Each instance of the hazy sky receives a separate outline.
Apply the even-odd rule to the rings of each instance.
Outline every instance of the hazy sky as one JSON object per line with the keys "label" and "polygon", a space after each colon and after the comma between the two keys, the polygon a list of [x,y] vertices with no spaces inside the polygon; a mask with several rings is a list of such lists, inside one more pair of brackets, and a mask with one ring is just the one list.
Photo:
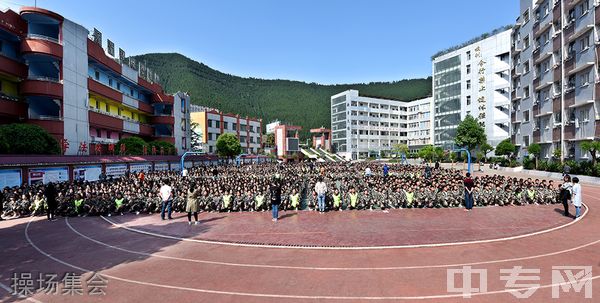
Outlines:
{"label": "hazy sky", "polygon": [[[178,52],[223,72],[241,76],[275,79],[289,79],[328,84],[400,80],[406,78],[425,77],[431,74],[430,56],[438,51],[462,42],[498,27],[514,22],[518,14],[519,1],[513,0],[423,0],[417,1],[395,0],[205,0],[146,0],[142,1],[122,0],[91,1],[87,0],[38,0],[37,5],[54,11],[90,29],[96,27],[129,55],[151,52]],[[0,7],[17,8],[21,5],[34,5],[32,0],[0,0]]]}

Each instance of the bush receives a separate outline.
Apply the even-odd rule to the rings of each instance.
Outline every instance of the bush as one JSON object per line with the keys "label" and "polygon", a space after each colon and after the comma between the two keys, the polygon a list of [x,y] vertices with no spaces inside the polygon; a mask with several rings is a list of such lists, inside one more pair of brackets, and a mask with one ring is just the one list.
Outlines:
{"label": "bush", "polygon": [[556,161],[557,162],[553,161],[548,165],[547,170],[551,172],[562,172],[563,168],[563,166],[560,162]]}
{"label": "bush", "polygon": [[538,170],[545,171],[549,170],[548,169],[549,163],[546,161],[539,161],[538,166]]}
{"label": "bush", "polygon": [[[120,140],[119,141],[116,145],[115,153],[119,154],[128,155],[142,155],[144,146],[148,146],[148,145],[142,138],[136,137],[127,137],[129,138],[124,138]],[[121,145],[125,144],[125,152],[121,154]]]}
{"label": "bush", "polygon": [[151,150],[154,145],[156,148],[156,153],[160,155],[160,152],[161,146],[164,150],[164,154],[167,155],[175,155],[176,153],[176,149],[174,145],[168,142],[162,141],[153,141],[148,143],[149,145],[149,151],[147,152],[151,153]]}
{"label": "bush", "polygon": [[571,160],[567,160],[569,161],[565,161],[565,165],[568,165],[570,168],[570,174],[580,174],[580,165],[577,161]]}
{"label": "bush", "polygon": [[60,154],[60,149],[57,140],[41,127],[33,124],[10,124],[0,126],[0,153],[9,154]]}
{"label": "bush", "polygon": [[524,157],[523,161],[523,165],[524,169],[535,169],[535,160],[528,157]]}

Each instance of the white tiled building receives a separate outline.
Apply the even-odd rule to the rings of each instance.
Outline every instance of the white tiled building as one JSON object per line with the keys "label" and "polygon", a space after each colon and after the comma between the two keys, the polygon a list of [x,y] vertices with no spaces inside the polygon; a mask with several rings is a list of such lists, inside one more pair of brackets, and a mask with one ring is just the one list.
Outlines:
{"label": "white tiled building", "polygon": [[460,48],[443,54],[433,58],[433,93],[432,106],[435,110],[433,126],[434,144],[446,148],[453,146],[457,128],[461,121],[469,114],[475,118],[484,127],[489,144],[495,147],[500,141],[510,137],[510,57],[511,29],[493,32],[489,37],[482,39]]}
{"label": "white tiled building", "polygon": [[[431,144],[431,119],[429,107],[431,103],[431,98],[407,102],[402,101],[367,97],[360,96],[358,90],[348,90],[331,97],[331,122],[333,151],[347,159],[354,159],[365,158],[371,155],[378,154],[383,151],[390,151],[395,144],[402,143],[411,146],[419,146]],[[410,138],[408,124],[414,125],[410,130]]]}

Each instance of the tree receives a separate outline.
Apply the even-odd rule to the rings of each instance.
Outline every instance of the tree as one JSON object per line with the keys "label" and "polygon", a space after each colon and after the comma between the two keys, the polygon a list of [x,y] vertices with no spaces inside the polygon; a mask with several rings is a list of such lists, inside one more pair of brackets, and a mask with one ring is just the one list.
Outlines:
{"label": "tree", "polygon": [[165,155],[175,155],[176,153],[176,147],[172,144],[168,142],[155,140],[157,141],[148,142],[150,151],[154,145],[155,146],[157,151],[157,154],[161,154],[160,153],[161,148],[162,148]]}
{"label": "tree", "polygon": [[418,155],[421,158],[430,162],[432,161],[436,154],[435,149],[433,145],[427,145],[425,146],[419,150]]}
{"label": "tree", "polygon": [[39,126],[31,124],[9,124],[0,126],[0,138],[0,153],[11,154],[60,154],[60,148],[57,140],[49,134],[46,130]]}
{"label": "tree", "polygon": [[596,162],[596,159],[598,151],[600,151],[600,141],[583,141],[585,142],[581,142],[580,147],[582,151],[590,153],[591,157],[592,166],[594,166]]}
{"label": "tree", "polygon": [[487,139],[484,128],[470,115],[467,115],[465,119],[461,122],[457,128],[457,133],[455,138],[455,142],[458,146],[467,148],[470,151],[474,150],[477,146],[480,146],[487,141]]}
{"label": "tree", "polygon": [[444,157],[445,152],[444,151],[442,147],[435,147],[434,152],[436,162],[437,161],[442,161]]}
{"label": "tree", "polygon": [[458,157],[456,152],[450,152],[450,160],[452,164],[451,165],[452,168]]}
{"label": "tree", "polygon": [[502,141],[496,146],[495,154],[498,156],[506,156],[510,157],[511,155],[515,153],[516,149],[515,145],[511,143],[510,139],[506,139]]}
{"label": "tree", "polygon": [[135,137],[130,137],[124,138],[118,141],[116,145],[116,151],[121,151],[121,146],[125,144],[125,149],[124,153],[121,154],[124,155],[142,155],[144,146],[148,146],[148,145],[142,138],[133,136]]}
{"label": "tree", "polygon": [[192,122],[190,126],[191,132],[190,144],[191,150],[197,152],[202,150],[202,146],[203,136],[202,130],[200,126],[197,122]]}
{"label": "tree", "polygon": [[541,146],[537,143],[531,143],[527,148],[528,152],[532,155],[534,156],[535,162],[535,169],[537,169],[538,165],[538,159],[540,155],[541,151]]}
{"label": "tree", "polygon": [[275,145],[275,135],[274,133],[270,133],[266,135],[265,147],[274,147]]}
{"label": "tree", "polygon": [[484,142],[480,147],[480,149],[483,154],[483,157],[485,161],[487,158],[487,154],[490,154],[488,153],[494,150],[494,149],[491,145],[486,142]]}
{"label": "tree", "polygon": [[484,160],[485,155],[482,151],[478,151],[477,153],[476,151],[476,156],[478,163],[479,167],[479,171],[481,171],[481,165],[483,158]]}
{"label": "tree", "polygon": [[401,154],[408,154],[409,150],[408,146],[405,144],[399,143],[393,145],[392,150],[397,156]]}
{"label": "tree", "polygon": [[225,133],[220,135],[217,140],[216,145],[217,152],[219,156],[223,157],[232,158],[240,154],[241,152],[241,145],[237,137],[233,134],[229,133]]}

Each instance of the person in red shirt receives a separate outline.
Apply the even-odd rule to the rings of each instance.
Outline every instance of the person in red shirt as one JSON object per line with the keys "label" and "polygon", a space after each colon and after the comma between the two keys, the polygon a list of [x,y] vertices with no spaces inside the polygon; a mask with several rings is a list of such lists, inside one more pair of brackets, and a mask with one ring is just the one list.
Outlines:
{"label": "person in red shirt", "polygon": [[145,176],[143,171],[140,171],[139,175],[138,173],[138,177],[139,181],[143,182],[145,177]]}
{"label": "person in red shirt", "polygon": [[472,208],[474,204],[473,193],[474,182],[472,178],[470,173],[466,173],[466,177],[464,180],[465,205],[466,211],[470,211]]}

